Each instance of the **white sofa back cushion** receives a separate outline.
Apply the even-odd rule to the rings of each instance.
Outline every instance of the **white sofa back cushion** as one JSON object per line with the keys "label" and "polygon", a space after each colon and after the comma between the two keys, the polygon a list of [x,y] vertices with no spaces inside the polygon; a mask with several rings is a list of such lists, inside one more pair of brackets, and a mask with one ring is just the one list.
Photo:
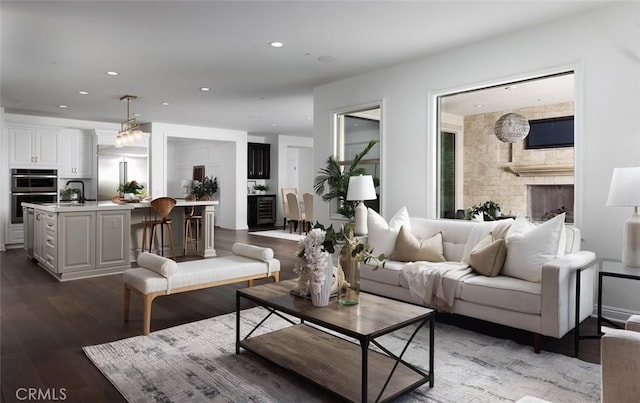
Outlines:
{"label": "white sofa back cushion", "polygon": [[368,238],[368,242],[371,246],[375,255],[384,254],[388,257],[394,252],[396,241],[400,229],[403,225],[407,230],[411,231],[411,224],[408,211],[406,207],[402,207],[391,219],[389,223],[381,216],[369,207],[367,216]]}
{"label": "white sofa back cushion", "polygon": [[540,282],[542,267],[545,263],[564,255],[565,248],[561,243],[564,233],[564,224],[565,214],[561,214],[539,225],[530,224],[524,217],[517,217],[506,235],[507,255],[502,274],[532,282]]}

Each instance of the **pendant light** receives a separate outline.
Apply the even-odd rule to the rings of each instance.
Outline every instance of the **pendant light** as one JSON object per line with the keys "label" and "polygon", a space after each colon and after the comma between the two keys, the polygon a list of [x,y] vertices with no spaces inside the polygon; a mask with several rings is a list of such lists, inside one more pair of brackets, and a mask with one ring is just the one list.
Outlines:
{"label": "pendant light", "polygon": [[130,101],[138,98],[134,95],[125,95],[120,98],[120,101],[127,100],[127,120],[120,124],[120,130],[116,138],[115,143],[116,148],[120,148],[127,144],[133,143],[141,139],[143,134],[142,130],[141,130],[135,117],[133,118],[130,117]]}
{"label": "pendant light", "polygon": [[[530,128],[528,120],[523,115],[511,112],[500,117],[496,122],[494,128],[494,133],[499,140],[505,143],[516,143],[522,141],[529,134]],[[513,93],[511,93],[511,111],[513,108]],[[505,90],[511,91],[514,87],[506,87]]]}

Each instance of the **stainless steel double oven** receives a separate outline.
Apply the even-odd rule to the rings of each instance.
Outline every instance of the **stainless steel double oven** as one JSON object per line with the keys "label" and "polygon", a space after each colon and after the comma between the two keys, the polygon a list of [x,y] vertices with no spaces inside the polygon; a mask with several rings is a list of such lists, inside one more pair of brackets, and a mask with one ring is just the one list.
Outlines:
{"label": "stainless steel double oven", "polygon": [[21,204],[22,202],[41,203],[55,203],[57,200],[57,170],[53,169],[11,169],[11,224],[18,224],[23,223],[23,210]]}

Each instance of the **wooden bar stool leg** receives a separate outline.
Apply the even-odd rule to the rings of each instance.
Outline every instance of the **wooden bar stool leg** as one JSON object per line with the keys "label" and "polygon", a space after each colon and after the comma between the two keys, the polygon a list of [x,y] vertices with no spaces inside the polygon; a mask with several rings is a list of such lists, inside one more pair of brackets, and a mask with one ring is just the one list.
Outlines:
{"label": "wooden bar stool leg", "polygon": [[173,234],[172,227],[171,223],[166,223],[169,233],[170,239],[169,239],[172,255],[174,261],[176,258],[176,254],[174,242],[173,238]]}

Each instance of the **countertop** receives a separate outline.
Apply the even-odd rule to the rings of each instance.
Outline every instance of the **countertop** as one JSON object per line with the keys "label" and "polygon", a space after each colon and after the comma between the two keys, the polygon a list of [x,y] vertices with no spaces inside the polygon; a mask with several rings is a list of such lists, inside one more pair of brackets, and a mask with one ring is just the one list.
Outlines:
{"label": "countertop", "polygon": [[[114,203],[110,201],[90,201],[83,203],[64,202],[60,203],[31,203],[23,202],[22,207],[29,207],[50,212],[66,212],[99,210],[103,211],[112,210],[130,210],[150,207],[150,203]],[[177,199],[176,207],[207,206],[218,205],[220,201],[188,201],[184,199]]]}

